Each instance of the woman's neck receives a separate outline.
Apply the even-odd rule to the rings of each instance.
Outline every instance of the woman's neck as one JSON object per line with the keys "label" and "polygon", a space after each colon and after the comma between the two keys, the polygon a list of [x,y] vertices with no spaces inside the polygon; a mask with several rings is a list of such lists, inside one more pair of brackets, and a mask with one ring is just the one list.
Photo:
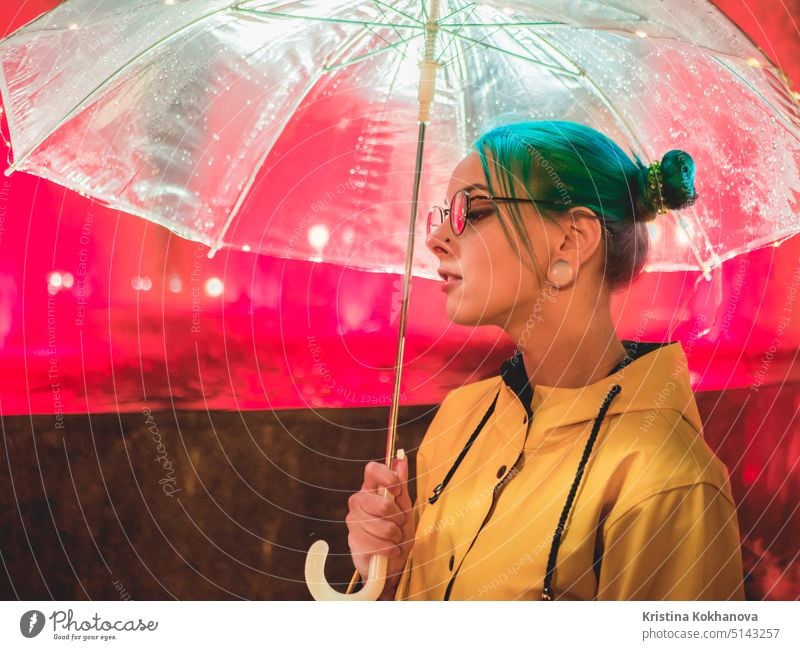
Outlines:
{"label": "woman's neck", "polygon": [[564,323],[553,336],[548,338],[540,335],[545,330],[536,328],[529,337],[518,337],[513,340],[525,342],[518,346],[522,354],[526,372],[532,385],[574,388],[589,385],[606,377],[628,352],[617,336],[609,314],[604,318],[595,317],[589,320],[589,326],[572,331]]}

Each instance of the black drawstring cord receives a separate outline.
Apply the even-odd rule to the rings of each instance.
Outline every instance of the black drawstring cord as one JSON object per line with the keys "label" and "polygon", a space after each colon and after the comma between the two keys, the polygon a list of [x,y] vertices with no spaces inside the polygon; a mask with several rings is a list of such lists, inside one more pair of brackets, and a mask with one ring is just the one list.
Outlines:
{"label": "black drawstring cord", "polygon": [[[554,599],[552,582],[558,551],[564,528],[587,463],[606,413],[612,401],[621,391],[621,386],[615,383],[606,395],[594,423],[591,434],[588,439],[575,476],[553,537],[546,570],[541,600],[550,601]],[[493,413],[500,393],[499,390],[492,403],[441,483],[434,488],[433,493],[428,499],[430,505],[435,503],[460,464],[474,441]],[[622,367],[628,364],[623,361]]]}
{"label": "black drawstring cord", "polygon": [[433,493],[428,499],[430,504],[434,504],[438,499],[444,488],[449,481],[474,441],[493,413],[500,392],[499,390],[492,403],[475,430],[470,437],[454,463],[444,478],[443,481],[434,488]]}
{"label": "black drawstring cord", "polygon": [[576,475],[567,498],[554,534],[547,565],[541,601],[550,601],[554,599],[554,594],[552,588],[552,580],[555,569],[558,550],[566,521],[582,477],[603,419],[614,397],[622,391],[620,385],[615,384],[605,397],[584,450],[582,457],[579,463]]}

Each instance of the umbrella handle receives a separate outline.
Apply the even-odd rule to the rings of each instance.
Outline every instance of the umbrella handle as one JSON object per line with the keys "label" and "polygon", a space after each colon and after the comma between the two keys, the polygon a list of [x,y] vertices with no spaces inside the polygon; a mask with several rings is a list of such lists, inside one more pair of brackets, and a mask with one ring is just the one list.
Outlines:
{"label": "umbrella handle", "polygon": [[[308,588],[315,600],[320,601],[343,601],[347,600],[368,601],[377,601],[385,586],[388,563],[388,557],[381,555],[371,555],[367,580],[362,589],[355,593],[341,593],[333,589],[328,583],[325,577],[325,565],[329,549],[328,543],[323,540],[317,540],[309,549],[306,560],[305,569],[305,577]],[[394,496],[386,488],[382,488],[383,496],[390,500],[394,500]]]}

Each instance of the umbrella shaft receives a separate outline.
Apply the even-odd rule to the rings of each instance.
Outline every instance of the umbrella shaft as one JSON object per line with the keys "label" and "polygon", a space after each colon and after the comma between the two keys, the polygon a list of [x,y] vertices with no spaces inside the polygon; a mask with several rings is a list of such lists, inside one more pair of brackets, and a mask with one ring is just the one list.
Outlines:
{"label": "umbrella shaft", "polygon": [[390,468],[395,454],[396,437],[404,350],[406,325],[414,247],[417,214],[420,189],[424,143],[426,126],[425,122],[420,122],[419,126],[411,209],[409,222],[406,261],[404,270],[403,287],[399,325],[397,352],[395,358],[395,365],[393,395],[390,410],[385,463]]}

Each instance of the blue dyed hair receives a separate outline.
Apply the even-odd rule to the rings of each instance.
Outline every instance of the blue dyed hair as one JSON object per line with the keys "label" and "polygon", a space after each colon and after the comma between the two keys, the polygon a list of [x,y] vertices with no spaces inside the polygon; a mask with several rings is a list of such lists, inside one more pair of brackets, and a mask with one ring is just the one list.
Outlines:
{"label": "blue dyed hair", "polygon": [[[661,200],[665,209],[680,209],[691,205],[697,198],[694,186],[695,166],[690,154],[680,150],[670,150],[660,161],[662,183],[660,199],[656,184],[648,182],[649,169],[635,153],[632,159],[612,140],[593,128],[569,121],[526,121],[492,128],[474,141],[473,148],[480,157],[491,195],[516,197],[516,187],[524,187],[528,197],[542,202],[536,205],[543,217],[551,219],[578,206],[588,207],[601,219],[606,237],[606,256],[605,279],[611,291],[628,285],[644,267],[649,249],[649,238],[645,223],[656,218]],[[509,203],[512,223],[529,254],[534,255],[517,204]],[[500,188],[492,188],[492,176],[500,182]],[[506,235],[510,235],[501,219]]]}

